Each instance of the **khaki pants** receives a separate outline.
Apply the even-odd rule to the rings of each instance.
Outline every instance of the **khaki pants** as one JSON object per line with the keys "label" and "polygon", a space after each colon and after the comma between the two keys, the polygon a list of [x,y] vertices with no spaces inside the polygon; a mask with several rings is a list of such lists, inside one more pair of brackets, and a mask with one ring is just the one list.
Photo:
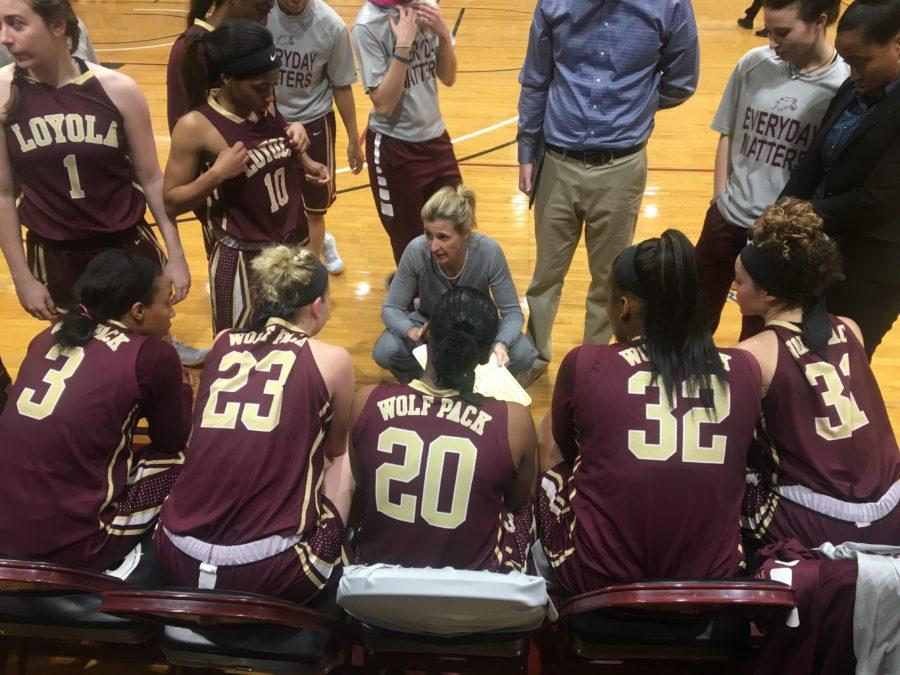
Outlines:
{"label": "khaki pants", "polygon": [[537,256],[533,276],[526,295],[530,313],[527,332],[539,354],[535,366],[547,365],[552,358],[552,329],[557,313],[564,281],[584,227],[591,281],[587,297],[584,336],[584,344],[607,344],[613,333],[607,315],[606,279],[615,257],[632,242],[647,177],[647,156],[646,149],[603,165],[592,165],[548,151],[545,155],[542,172],[535,197],[535,229]]}

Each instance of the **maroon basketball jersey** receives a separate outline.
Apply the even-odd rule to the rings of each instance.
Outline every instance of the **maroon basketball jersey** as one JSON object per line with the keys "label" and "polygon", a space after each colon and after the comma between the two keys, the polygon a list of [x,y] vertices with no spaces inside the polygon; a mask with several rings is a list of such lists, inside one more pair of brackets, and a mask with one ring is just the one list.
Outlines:
{"label": "maroon basketball jersey", "polygon": [[359,486],[364,508],[356,542],[360,560],[368,564],[385,563],[416,567],[453,567],[459,569],[495,569],[505,554],[498,550],[498,535],[506,515],[503,494],[517,475],[509,447],[506,403],[485,396],[478,407],[461,400],[457,392],[433,390],[418,380],[408,384],[380,385],[373,390],[351,433],[358,471],[365,478]]}
{"label": "maroon basketball jersey", "polygon": [[134,460],[131,443],[135,423],[142,413],[135,363],[142,344],[152,339],[130,331],[120,324],[99,325],[94,337],[84,346],[60,349],[48,328],[32,340],[0,420],[0,492],[4,496],[0,510],[0,552],[16,556],[53,559],[77,565],[90,557],[91,551],[78,549],[103,529],[117,534],[114,513],[127,487],[128,474]]}
{"label": "maroon basketball jersey", "polygon": [[300,193],[303,178],[299,164],[287,137],[283,118],[264,111],[258,120],[243,119],[227,111],[211,97],[208,102],[197,108],[219,131],[229,146],[242,141],[250,156],[249,166],[243,174],[222,183],[216,191],[214,202],[210,205],[209,216],[211,226],[224,230],[236,239],[247,242],[265,242],[281,240],[296,228],[302,205]]}
{"label": "maroon basketball jersey", "polygon": [[900,456],[883,399],[862,346],[850,328],[834,316],[828,315],[833,330],[827,353],[827,360],[809,351],[803,341],[798,327],[789,323],[776,322],[766,326],[778,336],[778,359],[774,376],[763,401],[762,416],[758,432],[765,478],[775,485],[802,485],[814,491],[843,501],[856,502],[876,502],[900,477]]}
{"label": "maroon basketball jersey", "polygon": [[225,332],[216,341],[205,362],[195,407],[194,421],[186,463],[163,508],[160,520],[171,533],[190,536],[219,545],[237,545],[269,536],[303,534],[314,527],[319,513],[319,490],[323,476],[325,459],[322,444],[333,415],[328,390],[314,359],[305,334],[287,321],[271,318],[260,332]]}
{"label": "maroon basketball jersey", "polygon": [[697,389],[677,386],[671,401],[660,381],[653,381],[647,356],[636,340],[608,346],[589,345],[578,347],[567,356],[560,370],[573,378],[565,424],[561,424],[558,395],[554,393],[554,434],[561,447],[569,445],[559,432],[564,428],[571,428],[579,453],[574,465],[574,490],[569,502],[575,513],[574,555],[595,584],[651,578],[703,578],[735,575],[743,558],[740,551],[740,513],[744,489],[746,458],[760,410],[761,374],[754,357],[735,349],[718,350],[727,372],[727,382],[714,387],[714,408],[704,408]]}
{"label": "maroon basketball jersey", "polygon": [[170,134],[179,119],[189,110],[182,87],[182,55],[185,49],[188,37],[199,33],[208,32],[214,29],[209,24],[199,19],[195,19],[194,24],[178,37],[172,46],[167,65],[166,83],[167,95],[167,117]]}
{"label": "maroon basketball jersey", "polygon": [[96,77],[80,59],[76,59],[83,73],[71,83],[55,88],[22,74],[15,79],[19,92],[19,104],[5,123],[7,149],[15,179],[21,193],[18,208],[19,219],[28,229],[50,240],[84,239],[133,227],[142,221],[147,206],[143,194],[136,184],[132,163],[129,157],[123,117]]}

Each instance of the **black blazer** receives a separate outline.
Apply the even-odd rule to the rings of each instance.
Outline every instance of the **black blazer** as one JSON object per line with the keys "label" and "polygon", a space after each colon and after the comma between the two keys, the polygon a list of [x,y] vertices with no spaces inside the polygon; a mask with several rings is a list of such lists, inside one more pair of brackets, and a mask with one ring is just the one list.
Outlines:
{"label": "black blazer", "polygon": [[[875,105],[872,112],[853,133],[835,159],[825,179],[825,196],[813,202],[814,209],[823,218],[825,232],[840,237],[842,250],[859,243],[868,249],[887,243],[900,244],[900,86]],[[811,199],[822,174],[822,151],[826,136],[840,116],[852,102],[854,95],[849,78],[843,83],[826,111],[821,125],[802,160],[795,166],[781,195]]]}

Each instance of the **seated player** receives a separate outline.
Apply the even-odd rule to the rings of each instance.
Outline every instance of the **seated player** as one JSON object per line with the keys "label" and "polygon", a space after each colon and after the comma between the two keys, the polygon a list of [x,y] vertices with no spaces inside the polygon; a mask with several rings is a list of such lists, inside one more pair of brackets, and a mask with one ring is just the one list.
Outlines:
{"label": "seated player", "polygon": [[279,244],[262,250],[252,263],[255,289],[262,313],[250,330],[226,330],[218,336],[205,363],[198,394],[186,465],[164,506],[155,540],[159,568],[167,584],[257,592],[305,604],[338,577],[344,561],[345,523],[352,493],[350,470],[346,458],[348,417],[355,386],[351,358],[345,350],[314,339],[329,319],[328,272],[311,251]]}
{"label": "seated player", "polygon": [[743,563],[739,524],[747,452],[760,411],[760,372],[754,360],[738,349],[716,349],[712,340],[692,245],[680,231],[668,230],[658,237],[627,248],[617,257],[607,282],[610,291],[608,311],[618,343],[613,345],[583,345],[570,352],[560,366],[551,409],[541,426],[540,443],[541,480],[538,495],[538,534],[559,581],[570,594],[588,592],[613,583],[639,579],[725,577],[737,574]]}
{"label": "seated player", "polygon": [[355,543],[357,561],[362,564],[386,563],[414,567],[436,567],[503,572],[523,571],[531,541],[532,517],[531,500],[534,484],[536,439],[533,421],[527,407],[473,394],[475,367],[488,360],[498,327],[497,307],[485,295],[466,286],[447,291],[437,302],[423,337],[429,351],[423,376],[406,384],[390,384],[364,387],[357,393],[351,414],[351,459],[362,517]]}
{"label": "seated player", "polygon": [[764,390],[762,416],[757,434],[759,443],[750,460],[759,468],[759,485],[749,490],[744,523],[750,535],[766,544],[792,538],[809,547],[848,541],[876,544],[900,544],[900,455],[880,390],[871,371],[858,326],[850,319],[826,314],[820,294],[841,276],[841,260],[836,244],[821,231],[822,222],[809,203],[786,197],[767,210],[752,230],[753,242],[744,249],[736,263],[734,289],[742,314],[764,317],[767,330],[737,345],[754,356],[761,367]]}
{"label": "seated player", "polygon": [[[150,260],[112,248],[90,261],[75,287],[76,306],[32,340],[0,420],[0,492],[4,495],[0,512],[0,554],[38,559],[104,571],[137,548],[144,534],[153,527],[161,505],[181,466],[190,426],[192,394],[189,381],[185,383],[177,352],[164,338],[171,326],[173,289],[171,280]],[[139,449],[131,444],[136,422],[143,417],[148,419],[150,446]]]}

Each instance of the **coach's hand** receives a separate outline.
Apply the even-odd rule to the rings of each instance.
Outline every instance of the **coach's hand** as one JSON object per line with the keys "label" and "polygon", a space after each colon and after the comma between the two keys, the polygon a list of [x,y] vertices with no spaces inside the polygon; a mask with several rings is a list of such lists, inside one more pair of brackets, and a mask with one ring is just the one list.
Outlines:
{"label": "coach's hand", "polygon": [[238,141],[231,147],[220,152],[210,170],[222,181],[237,177],[245,171],[249,160],[249,156],[242,141]]}
{"label": "coach's hand", "polygon": [[533,174],[534,166],[531,162],[524,164],[519,164],[519,182],[518,189],[525,194],[529,196],[531,195],[533,187]]}
{"label": "coach's hand", "polygon": [[20,302],[24,309],[35,318],[51,321],[57,319],[57,310],[48,290],[41,282],[29,275],[27,279],[15,283],[15,289]]}
{"label": "coach's hand", "polygon": [[395,22],[392,16],[388,16],[390,26],[395,38],[396,44],[402,46],[411,46],[418,31],[417,18],[416,12],[410,7],[402,5],[398,7],[399,16],[397,21]]}
{"label": "coach's hand", "polygon": [[423,336],[427,330],[428,324],[425,324],[421,326],[414,326],[410,328],[407,332],[407,337],[414,342],[419,342],[422,340]]}
{"label": "coach's hand", "polygon": [[493,348],[493,354],[496,359],[497,365],[501,367],[507,367],[510,361],[506,344],[502,342],[496,342]]}
{"label": "coach's hand", "polygon": [[285,130],[291,145],[297,153],[304,153],[310,146],[310,140],[304,126],[299,123],[291,123]]}
{"label": "coach's hand", "polygon": [[182,255],[175,258],[169,258],[166,265],[165,270],[173,285],[174,293],[172,304],[176,304],[184,300],[188,293],[191,283],[191,278],[188,266],[185,257]]}

